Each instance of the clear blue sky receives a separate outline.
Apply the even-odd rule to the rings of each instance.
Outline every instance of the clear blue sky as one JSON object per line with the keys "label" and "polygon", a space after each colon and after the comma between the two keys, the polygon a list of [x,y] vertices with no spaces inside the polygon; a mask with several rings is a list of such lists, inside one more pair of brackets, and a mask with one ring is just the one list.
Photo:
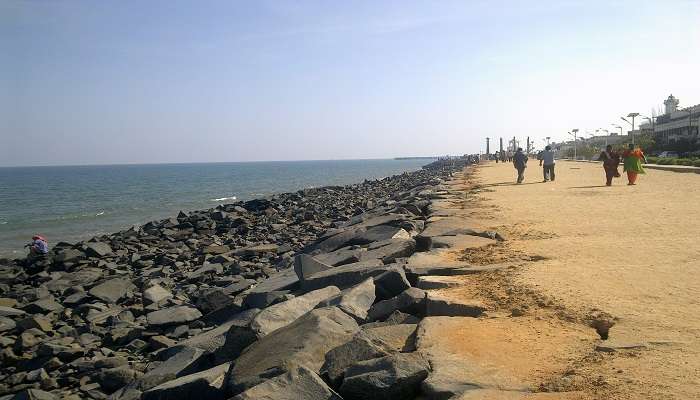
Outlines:
{"label": "clear blue sky", "polygon": [[81,164],[362,158],[471,153],[483,150],[484,137],[544,137],[565,138],[567,130],[607,128],[629,112],[648,113],[672,92],[685,105],[700,103],[700,1],[482,1],[58,1],[4,1],[0,2],[0,165]]}

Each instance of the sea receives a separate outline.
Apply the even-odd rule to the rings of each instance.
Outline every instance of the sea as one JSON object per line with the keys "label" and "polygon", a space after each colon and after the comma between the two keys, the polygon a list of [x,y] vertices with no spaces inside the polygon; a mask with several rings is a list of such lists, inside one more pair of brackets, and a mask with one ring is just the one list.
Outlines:
{"label": "sea", "polygon": [[218,205],[322,186],[359,183],[366,179],[377,179],[419,169],[432,160],[425,159],[373,159],[361,160],[258,162],[123,165],[18,167],[0,167],[0,258],[23,257],[26,253],[25,245],[35,233],[46,237],[50,245],[63,241],[72,243],[99,235],[115,232],[151,221],[174,216],[180,211],[214,208]]}

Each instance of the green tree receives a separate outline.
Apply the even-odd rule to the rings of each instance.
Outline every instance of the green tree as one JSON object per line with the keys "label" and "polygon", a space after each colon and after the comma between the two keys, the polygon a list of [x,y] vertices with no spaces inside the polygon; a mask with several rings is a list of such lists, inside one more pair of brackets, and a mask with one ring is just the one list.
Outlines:
{"label": "green tree", "polygon": [[656,143],[654,137],[651,133],[644,133],[635,137],[635,143],[646,153],[650,153],[656,149]]}

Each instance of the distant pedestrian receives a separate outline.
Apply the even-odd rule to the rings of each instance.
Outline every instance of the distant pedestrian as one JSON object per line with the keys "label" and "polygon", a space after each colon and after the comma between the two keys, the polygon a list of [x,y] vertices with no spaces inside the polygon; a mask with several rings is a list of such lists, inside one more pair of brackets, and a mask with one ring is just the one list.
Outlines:
{"label": "distant pedestrian", "polygon": [[527,165],[528,158],[523,152],[522,148],[518,148],[516,152],[512,158],[514,166],[518,172],[517,183],[520,184],[524,179],[524,172]]}
{"label": "distant pedestrian", "polygon": [[548,182],[550,180],[553,182],[555,179],[555,164],[554,153],[551,149],[551,146],[547,145],[545,148],[545,150],[538,154],[538,158],[540,162],[539,165],[543,167],[543,172],[544,182]]}
{"label": "distant pedestrian", "polygon": [[620,177],[620,172],[619,174],[618,168],[620,161],[620,155],[614,151],[612,145],[607,145],[605,150],[600,153],[599,160],[603,162],[603,167],[605,172],[606,178],[606,186],[611,186],[614,177]]}
{"label": "distant pedestrian", "polygon": [[39,235],[32,236],[32,242],[24,246],[29,248],[29,256],[42,256],[48,254],[49,250],[47,241],[44,237]]}
{"label": "distant pedestrian", "polygon": [[642,165],[642,161],[646,164],[646,158],[644,154],[640,148],[635,146],[634,144],[630,144],[627,150],[623,153],[624,165],[623,170],[627,173],[628,179],[628,185],[635,185],[638,174],[645,174],[645,171]]}

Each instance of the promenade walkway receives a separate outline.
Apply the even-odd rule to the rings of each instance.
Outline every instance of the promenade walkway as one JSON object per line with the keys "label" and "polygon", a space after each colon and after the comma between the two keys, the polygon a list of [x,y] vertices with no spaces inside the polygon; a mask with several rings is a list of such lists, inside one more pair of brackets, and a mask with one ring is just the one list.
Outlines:
{"label": "promenade walkway", "polygon": [[[489,387],[505,389],[514,381],[535,391],[567,392],[547,395],[541,398],[643,399],[687,399],[700,397],[700,175],[654,170],[640,177],[636,186],[627,186],[624,178],[617,179],[612,187],[605,187],[602,167],[596,164],[565,162],[558,163],[556,183],[542,183],[541,169],[532,162],[523,185],[515,185],[515,171],[510,164],[484,163],[474,174],[457,177],[452,183],[452,188],[464,190],[466,199],[462,205],[454,204],[466,218],[479,218],[487,228],[504,233],[507,240],[497,245],[456,251],[455,258],[471,264],[508,263],[512,268],[492,273],[452,277],[450,287],[439,291],[443,297],[478,299],[486,304],[491,318],[480,324],[468,323],[470,329],[461,329],[459,323],[443,321],[433,337],[448,338],[433,347],[455,355],[455,360],[470,358],[472,364],[488,365],[490,376],[504,378],[487,382]],[[594,329],[608,340],[586,336],[585,329]]]}

